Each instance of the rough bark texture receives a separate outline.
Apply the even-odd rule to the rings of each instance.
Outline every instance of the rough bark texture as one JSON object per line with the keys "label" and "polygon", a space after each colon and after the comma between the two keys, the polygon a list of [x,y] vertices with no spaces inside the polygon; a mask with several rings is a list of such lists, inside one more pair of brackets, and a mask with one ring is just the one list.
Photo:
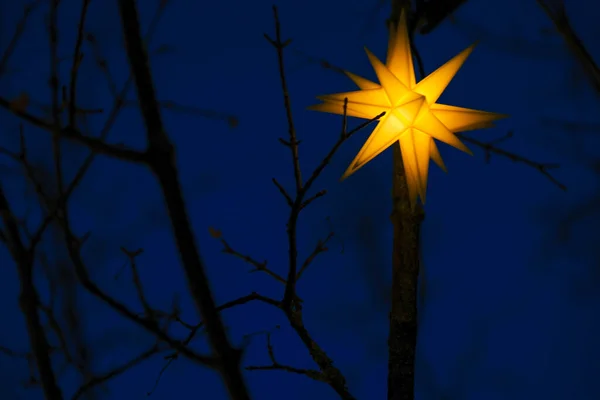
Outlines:
{"label": "rough bark texture", "polygon": [[393,199],[393,210],[390,217],[394,227],[392,268],[392,299],[390,317],[390,329],[388,341],[389,352],[388,371],[388,400],[414,400],[414,388],[415,354],[417,338],[417,290],[420,259],[419,243],[420,227],[424,214],[420,206],[413,210],[409,201],[408,190],[399,146],[394,146],[394,170],[392,195]]}

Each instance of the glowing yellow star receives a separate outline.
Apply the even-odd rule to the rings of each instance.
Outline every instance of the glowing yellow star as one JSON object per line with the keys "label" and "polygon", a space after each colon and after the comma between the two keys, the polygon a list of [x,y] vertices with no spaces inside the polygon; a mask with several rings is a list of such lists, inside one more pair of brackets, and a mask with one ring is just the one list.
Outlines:
{"label": "glowing yellow star", "polygon": [[321,96],[316,97],[324,103],[309,107],[309,109],[343,115],[344,98],[348,98],[347,111],[348,116],[370,119],[384,111],[386,112],[370,136],[344,174],[342,180],[351,175],[394,143],[398,142],[400,146],[412,205],[416,204],[417,196],[424,204],[427,182],[429,161],[430,157],[441,169],[447,171],[433,138],[441,141],[468,153],[472,154],[453,132],[457,132],[493,126],[492,122],[505,117],[505,115],[435,103],[474,48],[474,44],[463,51],[418,83],[416,82],[405,16],[402,13],[398,28],[390,28],[387,59],[385,65],[365,47],[366,52],[379,80],[380,84],[373,82],[349,72],[344,73],[362,90]]}

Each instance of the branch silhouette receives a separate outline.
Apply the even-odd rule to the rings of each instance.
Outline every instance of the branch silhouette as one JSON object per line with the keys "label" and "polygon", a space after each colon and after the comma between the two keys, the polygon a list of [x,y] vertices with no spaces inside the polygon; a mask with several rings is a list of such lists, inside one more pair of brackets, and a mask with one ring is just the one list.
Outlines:
{"label": "branch silhouette", "polygon": [[[112,90],[115,102],[99,135],[94,137],[78,128],[79,122],[85,123],[86,111],[76,105],[78,74],[83,58],[84,28],[90,0],[83,0],[77,31],[77,37],[67,86],[61,86],[58,68],[57,48],[59,40],[57,22],[59,1],[53,0],[50,4],[49,24],[51,107],[49,116],[38,116],[28,110],[30,96],[25,93],[12,101],[0,96],[0,106],[26,123],[50,134],[52,139],[53,171],[48,175],[54,175],[56,188],[49,189],[48,182],[40,180],[40,169],[29,162],[23,124],[19,128],[20,150],[16,153],[2,147],[0,153],[22,165],[25,177],[34,188],[43,211],[43,221],[34,232],[30,232],[13,211],[0,184],[0,210],[5,229],[0,230],[0,238],[10,251],[17,267],[23,290],[21,297],[21,307],[27,321],[32,353],[27,358],[34,361],[47,399],[63,399],[50,358],[59,349],[70,363],[76,363],[69,353],[62,328],[53,313],[53,307],[41,304],[32,277],[33,264],[37,261],[42,263],[39,246],[49,226],[56,224],[61,228],[65,245],[75,273],[83,287],[118,313],[157,337],[157,344],[129,362],[98,376],[85,376],[85,382],[76,394],[76,398],[156,354],[169,348],[190,359],[218,370],[223,376],[233,399],[249,400],[239,365],[241,351],[229,345],[217,308],[214,303],[190,226],[178,181],[178,173],[174,163],[174,149],[162,128],[159,105],[152,88],[153,84],[141,34],[135,1],[123,1],[119,3],[127,52],[132,72],[121,91]],[[98,153],[146,165],[155,174],[162,185],[183,264],[187,271],[192,295],[203,318],[202,325],[185,324],[176,314],[153,309],[145,296],[137,270],[135,257],[139,254],[122,249],[130,262],[133,284],[144,312],[140,314],[117,300],[92,281],[80,252],[90,233],[80,237],[72,231],[68,202]],[[145,152],[134,151],[118,145],[110,145],[105,141],[119,112],[125,103],[125,94],[132,83],[136,84],[140,108],[147,125],[148,148]],[[213,348],[214,356],[204,356],[194,351],[185,343],[167,333],[168,325],[175,321],[191,329],[205,328]],[[63,179],[61,143],[65,140],[78,143],[92,150],[71,181],[67,183]],[[25,23],[37,2],[25,8],[25,14],[7,48],[0,58],[1,71],[5,72],[11,56],[25,27]],[[44,313],[60,343],[58,348],[50,345],[38,313]],[[166,6],[167,1],[161,1],[145,38],[148,42]],[[96,52],[98,65],[104,71],[111,88],[116,88],[106,66]],[[232,301],[225,308],[245,303],[260,296]],[[238,122],[231,116],[226,116],[231,126]],[[94,42],[96,38],[87,34],[87,42]],[[206,112],[205,117],[221,117],[216,114]],[[177,108],[177,104],[172,102],[165,107]],[[63,119],[65,112],[67,117],[65,126]],[[22,239],[23,231],[27,243]]]}

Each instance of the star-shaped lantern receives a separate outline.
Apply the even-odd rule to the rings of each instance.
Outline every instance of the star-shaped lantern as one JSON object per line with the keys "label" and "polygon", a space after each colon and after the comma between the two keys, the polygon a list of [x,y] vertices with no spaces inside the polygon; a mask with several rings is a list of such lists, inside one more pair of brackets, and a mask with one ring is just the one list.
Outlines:
{"label": "star-shaped lantern", "polygon": [[505,115],[435,103],[474,48],[473,44],[418,83],[416,83],[405,15],[402,14],[397,28],[390,26],[387,59],[385,65],[365,47],[380,84],[376,83],[349,72],[344,72],[361,89],[357,91],[318,96],[323,103],[309,107],[309,109],[337,114],[344,114],[343,107],[346,97],[348,102],[346,112],[348,116],[370,119],[385,111],[384,115],[344,174],[342,180],[355,172],[397,141],[400,145],[411,202],[414,206],[418,196],[424,204],[427,182],[429,161],[430,157],[441,169],[447,171],[436,145],[434,138],[470,154],[473,154],[458,138],[454,133],[493,126],[492,122],[505,117]]}

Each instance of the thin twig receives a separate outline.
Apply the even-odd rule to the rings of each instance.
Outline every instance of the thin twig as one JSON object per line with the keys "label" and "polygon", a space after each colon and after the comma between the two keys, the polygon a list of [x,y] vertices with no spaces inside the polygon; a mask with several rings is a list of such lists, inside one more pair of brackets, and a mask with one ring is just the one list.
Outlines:
{"label": "thin twig", "polygon": [[31,357],[31,354],[23,352],[16,351],[11,349],[4,346],[0,346],[0,353],[1,353],[7,356],[15,358],[28,359]]}
{"label": "thin twig", "polygon": [[[549,179],[554,184],[562,190],[566,191],[568,187],[561,183],[548,172],[548,170],[560,168],[558,164],[548,163],[541,163],[533,161],[527,158],[494,146],[498,141],[486,143],[487,142],[482,142],[460,133],[455,133],[459,138],[465,141],[476,145],[482,149],[485,153],[486,162],[489,162],[492,153],[493,154],[499,155],[507,158],[515,162],[524,164],[537,170]],[[509,137],[509,134],[501,139]]]}
{"label": "thin twig", "polygon": [[64,191],[64,187],[62,169],[62,164],[60,134],[61,120],[60,114],[61,112],[61,103],[59,97],[59,83],[58,68],[59,64],[57,52],[58,46],[58,29],[57,25],[59,0],[51,0],[49,29],[50,49],[50,85],[52,96],[52,145],[55,171],[58,193],[59,198]]}
{"label": "thin twig", "polygon": [[297,374],[304,375],[315,380],[328,383],[328,381],[324,374],[318,371],[309,369],[303,369],[281,364],[275,358],[273,346],[271,342],[271,332],[260,332],[266,336],[266,340],[267,352],[272,365],[252,366],[248,366],[244,368],[249,371],[274,370],[280,370],[288,372]]}
{"label": "thin twig", "polygon": [[287,281],[282,277],[267,267],[267,261],[259,262],[247,255],[241,253],[235,250],[230,246],[226,240],[220,238],[220,240],[224,247],[222,252],[230,254],[243,260],[256,268],[254,271],[261,271],[272,277],[277,281],[285,285]]}
{"label": "thin twig", "polygon": [[[59,134],[61,138],[66,139],[85,146],[92,150],[94,154],[102,154],[126,161],[138,163],[146,163],[146,153],[128,148],[123,146],[119,146],[106,143],[103,138],[96,138],[87,136],[82,133],[73,127],[69,126],[63,129],[59,129]],[[53,124],[45,122],[44,120],[25,111],[17,110],[12,110],[15,115],[35,126],[45,131],[52,133],[55,129]],[[0,106],[9,109],[10,105],[10,101],[0,97]],[[83,167],[88,165],[84,163],[80,170],[86,170]],[[64,192],[69,194],[69,189]]]}
{"label": "thin twig", "polygon": [[274,178],[272,178],[272,182],[273,182],[280,192],[284,197],[288,205],[291,207],[293,206],[293,200],[282,185]]}
{"label": "thin twig", "polygon": [[42,0],[37,0],[32,3],[24,7],[23,15],[17,24],[15,31],[7,47],[3,53],[0,59],[0,77],[5,73],[8,63],[25,29],[26,24],[32,12],[38,5],[42,3]]}
{"label": "thin twig", "polygon": [[296,194],[301,191],[303,186],[299,161],[298,146],[298,142],[291,109],[291,104],[285,74],[283,56],[283,49],[290,44],[291,40],[287,40],[282,43],[280,24],[276,7],[273,5],[273,12],[275,24],[275,40],[271,39],[267,34],[264,34],[265,38],[276,48],[278,60],[279,72],[287,121],[288,123],[288,132],[290,139],[288,143],[292,154],[294,175],[296,187]]}
{"label": "thin twig", "polygon": [[75,127],[76,123],[77,83],[78,74],[84,54],[81,53],[81,47],[83,40],[84,29],[88,8],[92,0],[83,0],[78,26],[76,43],[70,75],[70,83],[69,87],[70,91],[70,95],[68,100],[69,108],[69,125]]}
{"label": "thin twig", "polygon": [[555,1],[555,6],[551,7],[546,0],[537,0],[537,2],[546,13],[555,26],[557,30],[563,37],[567,45],[586,73],[595,92],[600,94],[600,69],[578,35],[572,27],[566,12],[564,1]]}
{"label": "thin twig", "polygon": [[155,319],[155,313],[148,301],[145,295],[139,274],[137,266],[136,257],[140,255],[144,251],[141,249],[134,251],[130,251],[121,246],[121,251],[127,256],[132,273],[133,282],[139,299],[144,309],[146,318]]}
{"label": "thin twig", "polygon": [[322,253],[328,250],[326,246],[327,242],[334,237],[334,232],[330,232],[324,240],[319,240],[315,248],[302,265],[298,272],[297,279],[298,281],[309,266],[314,260],[318,254]]}
{"label": "thin twig", "polygon": [[96,376],[89,380],[78,389],[73,396],[71,400],[77,400],[94,387],[102,384],[120,375],[143,362],[144,361],[159,353],[161,350],[158,345],[154,345],[149,349],[143,352],[131,360],[101,375]]}

